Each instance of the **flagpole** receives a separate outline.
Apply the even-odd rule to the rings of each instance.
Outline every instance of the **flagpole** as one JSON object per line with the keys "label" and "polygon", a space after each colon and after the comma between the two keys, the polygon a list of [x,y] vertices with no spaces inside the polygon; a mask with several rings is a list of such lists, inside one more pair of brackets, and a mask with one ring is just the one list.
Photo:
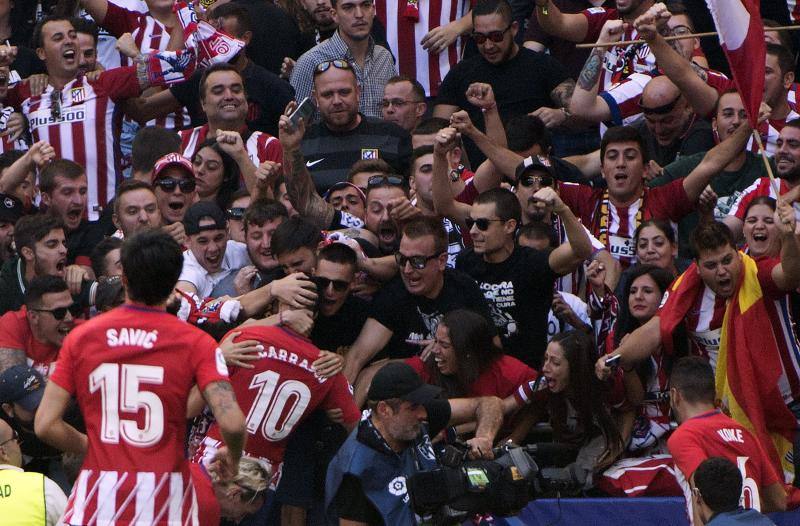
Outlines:
{"label": "flagpole", "polygon": [[774,175],[761,138],[758,129],[754,127],[752,134],[757,144],[770,181],[771,186],[776,196],[776,201],[780,196],[779,185]]}
{"label": "flagpole", "polygon": [[[577,44],[574,48],[583,49],[602,47],[624,46],[647,43],[641,39],[636,40],[620,41],[614,42]],[[664,37],[664,40],[669,41],[696,38],[702,38],[714,36],[718,36],[717,32],[714,31],[710,32],[705,32],[682,35],[675,35]],[[768,31],[787,31],[800,30],[800,25],[792,25],[790,26],[767,27],[763,28]]]}

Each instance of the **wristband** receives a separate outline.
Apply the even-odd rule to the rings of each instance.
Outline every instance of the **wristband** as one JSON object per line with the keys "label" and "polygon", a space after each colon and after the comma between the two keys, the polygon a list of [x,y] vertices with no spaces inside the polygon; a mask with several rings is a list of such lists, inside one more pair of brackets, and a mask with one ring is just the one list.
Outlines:
{"label": "wristband", "polygon": [[497,107],[496,103],[494,103],[489,107],[485,108],[481,108],[481,111],[484,113],[491,110],[495,109]]}

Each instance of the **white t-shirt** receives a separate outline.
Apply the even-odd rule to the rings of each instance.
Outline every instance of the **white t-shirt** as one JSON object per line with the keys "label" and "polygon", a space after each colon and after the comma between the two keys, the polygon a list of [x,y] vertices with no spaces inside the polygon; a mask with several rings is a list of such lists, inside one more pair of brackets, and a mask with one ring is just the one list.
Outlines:
{"label": "white t-shirt", "polygon": [[193,284],[197,290],[197,295],[201,298],[209,297],[215,285],[230,273],[251,264],[245,243],[228,240],[220,271],[211,274],[201,266],[191,250],[185,250],[183,254],[184,260],[183,268],[178,281],[185,281]]}
{"label": "white t-shirt", "polygon": [[[581,321],[587,325],[591,325],[588,308],[587,304],[577,296],[573,294],[565,292],[559,292],[565,302],[576,314]],[[575,329],[570,325],[562,322],[554,315],[552,308],[548,314],[548,343],[556,333]]]}

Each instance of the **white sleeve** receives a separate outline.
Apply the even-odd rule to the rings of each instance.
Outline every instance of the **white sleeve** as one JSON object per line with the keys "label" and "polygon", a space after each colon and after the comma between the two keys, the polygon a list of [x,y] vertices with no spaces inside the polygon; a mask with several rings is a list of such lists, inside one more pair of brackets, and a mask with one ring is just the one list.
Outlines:
{"label": "white sleeve", "polygon": [[575,312],[579,319],[587,325],[591,325],[587,304],[577,296],[573,294],[564,292],[558,292],[571,309]]}
{"label": "white sleeve", "polygon": [[47,526],[55,526],[64,513],[67,505],[67,497],[60,487],[52,480],[45,476],[44,478],[46,522]]}
{"label": "white sleeve", "polygon": [[207,276],[207,272],[202,268],[189,249],[183,252],[183,267],[180,275],[178,281],[185,281],[193,284],[198,292],[198,295],[202,295],[202,291],[206,288]]}

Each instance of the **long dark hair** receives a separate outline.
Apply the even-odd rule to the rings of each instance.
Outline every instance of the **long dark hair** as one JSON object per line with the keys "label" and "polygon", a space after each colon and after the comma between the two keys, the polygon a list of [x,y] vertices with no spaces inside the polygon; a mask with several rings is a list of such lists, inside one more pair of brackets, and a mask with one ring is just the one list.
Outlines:
{"label": "long dark hair", "polygon": [[627,281],[623,289],[623,295],[619,298],[620,304],[619,312],[614,333],[614,343],[615,347],[619,346],[622,338],[639,327],[641,323],[631,315],[628,305],[628,300],[633,282],[640,277],[644,275],[649,275],[660,289],[662,293],[666,292],[675,277],[670,271],[651,265],[634,265],[627,273]]}
{"label": "long dark hair", "polygon": [[557,343],[562,349],[569,366],[569,387],[565,391],[551,395],[551,400],[556,402],[559,397],[567,397],[577,413],[583,429],[587,431],[587,435],[591,435],[592,428],[597,428],[602,433],[606,440],[606,450],[622,451],[622,439],[616,424],[613,420],[605,402],[605,385],[596,377],[594,368],[596,352],[591,338],[584,331],[573,330],[559,333],[553,336],[551,343]]}
{"label": "long dark hair", "polygon": [[457,367],[455,375],[442,375],[431,356],[426,363],[433,384],[442,387],[448,398],[468,396],[471,384],[498,359],[503,355],[502,350],[493,344],[493,337],[496,331],[489,321],[473,311],[464,309],[456,309],[445,314],[440,324],[446,327],[456,359]]}
{"label": "long dark hair", "polygon": [[194,158],[202,149],[207,147],[212,149],[221,157],[223,165],[223,179],[215,197],[215,201],[222,210],[226,210],[230,205],[233,193],[239,189],[241,174],[239,167],[235,160],[226,152],[220,147],[215,138],[204,140],[197,148],[192,158],[192,163],[194,163]]}

